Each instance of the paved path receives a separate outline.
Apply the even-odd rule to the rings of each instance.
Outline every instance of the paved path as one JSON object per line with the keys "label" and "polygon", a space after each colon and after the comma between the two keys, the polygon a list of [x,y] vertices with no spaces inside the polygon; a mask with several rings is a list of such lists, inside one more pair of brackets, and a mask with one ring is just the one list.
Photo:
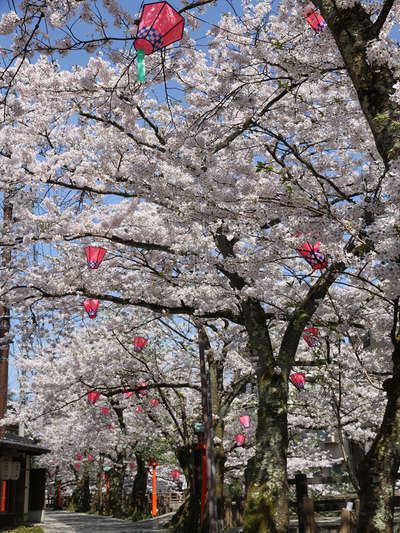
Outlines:
{"label": "paved path", "polygon": [[133,532],[138,533],[142,532],[147,533],[151,531],[158,533],[170,531],[167,529],[163,529],[163,524],[169,519],[171,515],[166,515],[155,519],[137,522],[133,522],[106,517],[102,517],[95,515],[89,515],[81,513],[72,513],[65,511],[46,511],[45,518],[44,529],[45,533],[129,533]]}

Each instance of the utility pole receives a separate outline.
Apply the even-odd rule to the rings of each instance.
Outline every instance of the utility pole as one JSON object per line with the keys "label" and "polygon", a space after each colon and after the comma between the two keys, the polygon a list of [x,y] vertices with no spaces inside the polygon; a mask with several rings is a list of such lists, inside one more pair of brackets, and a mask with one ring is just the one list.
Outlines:
{"label": "utility pole", "polygon": [[198,331],[198,338],[201,386],[201,393],[203,420],[205,432],[206,449],[207,459],[207,484],[208,496],[207,494],[208,505],[209,533],[218,533],[218,517],[216,501],[215,478],[215,463],[214,448],[213,429],[212,410],[211,393],[209,379],[209,374],[207,370],[205,352],[209,346],[209,342],[203,324],[199,319],[195,319],[195,323]]}

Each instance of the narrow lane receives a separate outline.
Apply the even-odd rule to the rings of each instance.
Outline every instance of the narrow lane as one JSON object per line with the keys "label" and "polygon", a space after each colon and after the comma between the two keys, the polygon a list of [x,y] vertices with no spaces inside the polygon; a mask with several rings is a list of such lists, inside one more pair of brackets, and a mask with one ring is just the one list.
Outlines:
{"label": "narrow lane", "polygon": [[107,517],[102,517],[95,515],[89,515],[81,513],[72,513],[65,511],[46,511],[44,527],[45,533],[127,533],[135,532],[136,533],[153,531],[155,533],[164,533],[171,530],[162,527],[172,515],[165,515],[155,519],[138,522],[134,522]]}

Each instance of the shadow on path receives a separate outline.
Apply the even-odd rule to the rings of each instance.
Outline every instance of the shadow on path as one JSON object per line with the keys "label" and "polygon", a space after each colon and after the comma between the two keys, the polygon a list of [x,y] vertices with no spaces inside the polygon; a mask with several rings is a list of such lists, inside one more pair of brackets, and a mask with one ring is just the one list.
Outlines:
{"label": "shadow on path", "polygon": [[150,532],[148,531],[163,533],[171,530],[163,529],[163,525],[167,522],[171,515],[165,515],[155,519],[137,522],[133,522],[106,517],[102,517],[95,515],[89,515],[81,513],[72,513],[65,511],[46,511],[44,527],[45,533],[104,533],[113,533]]}

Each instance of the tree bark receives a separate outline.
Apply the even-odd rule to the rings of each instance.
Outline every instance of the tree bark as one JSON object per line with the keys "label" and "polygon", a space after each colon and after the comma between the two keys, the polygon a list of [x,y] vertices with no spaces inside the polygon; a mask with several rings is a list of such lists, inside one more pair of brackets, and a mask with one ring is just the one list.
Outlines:
{"label": "tree bark", "polygon": [[392,332],[392,341],[394,345],[394,350],[392,355],[393,365],[393,376],[384,383],[387,394],[387,402],[383,420],[380,428],[369,451],[359,467],[360,496],[360,509],[357,532],[362,533],[391,533],[393,529],[394,507],[393,503],[394,487],[398,471],[400,467],[400,332],[398,327],[399,313],[399,299],[397,298],[395,306],[394,326]]}
{"label": "tree bark", "polygon": [[259,303],[249,299],[244,306],[243,313],[245,325],[248,335],[250,352],[256,363],[257,384],[259,401],[258,406],[258,420],[256,432],[256,451],[247,492],[244,522],[244,533],[286,533],[288,529],[289,512],[288,505],[288,486],[286,469],[288,440],[287,417],[287,398],[288,394],[287,385],[280,374],[274,372],[275,364],[264,311]]}
{"label": "tree bark", "polygon": [[394,92],[394,87],[398,80],[387,64],[375,64],[370,62],[367,57],[367,49],[371,41],[379,37],[379,33],[391,7],[391,2],[386,1],[377,20],[372,23],[371,16],[360,3],[356,3],[351,8],[341,9],[334,0],[315,0],[327,22],[333,35],[357,94],[363,112],[368,122],[375,141],[376,146],[386,166],[400,155],[400,110],[395,102],[391,98]]}
{"label": "tree bark", "polygon": [[145,461],[141,454],[135,453],[137,468],[132,490],[131,501],[131,515],[134,520],[138,520],[145,517],[147,515],[146,494],[148,471]]}
{"label": "tree bark", "polygon": [[90,504],[91,498],[89,484],[90,486],[90,480],[88,472],[84,471],[82,475],[77,484],[72,496],[72,502],[75,512],[86,512],[90,510]]}
{"label": "tree bark", "polygon": [[188,488],[185,500],[172,519],[169,525],[174,531],[184,533],[188,531],[194,533],[199,531],[200,503],[200,486],[198,473],[195,468],[194,451],[192,446],[187,445],[181,447],[176,450],[176,455],[186,479]]}

